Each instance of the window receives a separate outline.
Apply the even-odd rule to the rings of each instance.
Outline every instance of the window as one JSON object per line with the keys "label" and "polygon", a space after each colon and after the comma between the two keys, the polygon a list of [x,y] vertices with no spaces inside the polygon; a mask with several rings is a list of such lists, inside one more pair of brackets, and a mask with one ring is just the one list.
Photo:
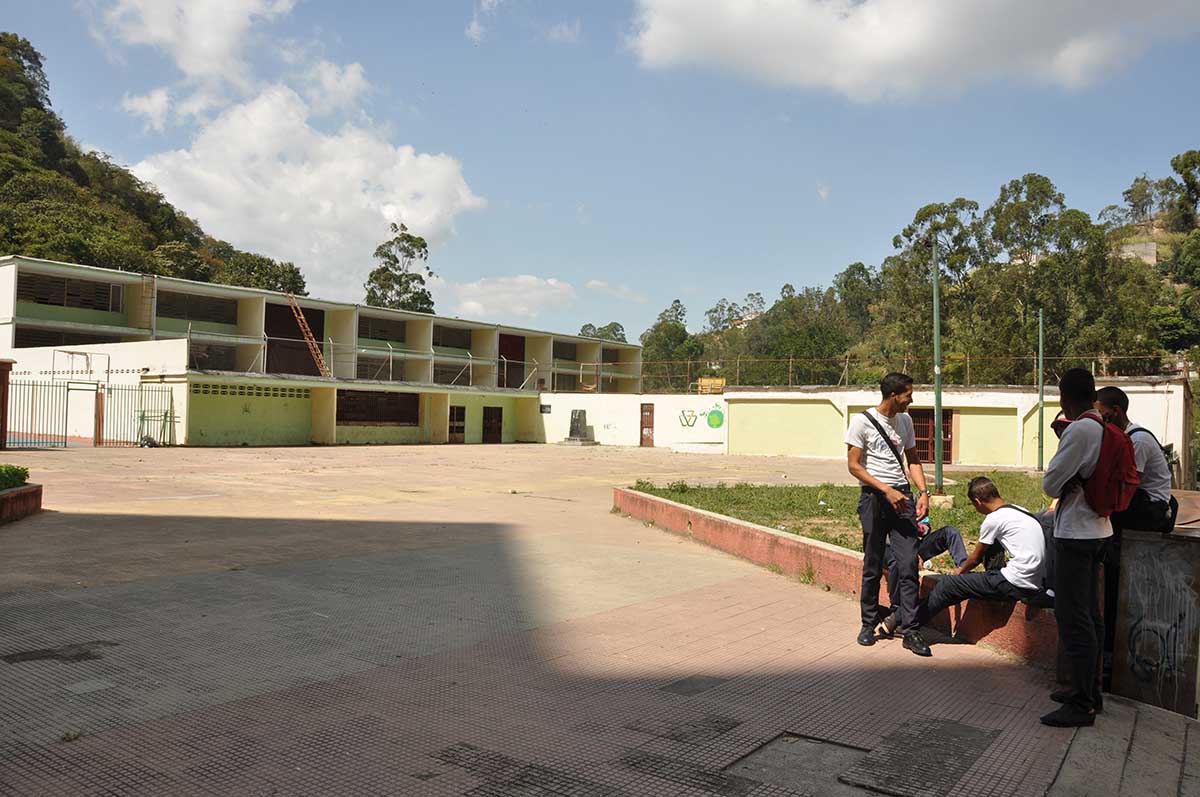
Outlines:
{"label": "window", "polygon": [[467,329],[433,325],[433,346],[470,350],[472,343],[471,329]]}
{"label": "window", "polygon": [[236,351],[234,346],[193,343],[190,347],[189,367],[196,370],[215,371],[236,371]]}
{"label": "window", "polygon": [[433,380],[435,384],[453,385],[470,385],[470,371],[465,365],[455,364],[447,364],[443,365],[435,364],[433,375]]}
{"label": "window", "polygon": [[577,391],[579,383],[578,376],[573,374],[555,374],[554,378],[555,388],[556,391]]}
{"label": "window", "polygon": [[405,363],[402,359],[393,358],[390,369],[387,359],[372,358],[360,356],[358,360],[356,377],[360,379],[404,381],[405,377]]}
{"label": "window", "polygon": [[337,390],[336,424],[341,425],[404,426],[416,426],[419,422],[419,394],[371,391]]}
{"label": "window", "polygon": [[107,283],[38,274],[19,273],[17,283],[17,300],[73,308],[117,312],[122,312],[123,286]]}
{"label": "window", "polygon": [[564,360],[575,361],[577,358],[577,345],[571,342],[555,341],[553,344],[553,358],[557,360]]}
{"label": "window", "polygon": [[237,300],[206,296],[193,295],[160,290],[157,295],[156,311],[159,316],[185,320],[218,323],[232,325],[237,325],[238,305]]}
{"label": "window", "polygon": [[465,406],[460,406],[450,405],[449,410],[448,443],[461,444],[465,442],[466,410]]}
{"label": "window", "polygon": [[358,323],[358,337],[363,338],[403,343],[406,339],[406,321],[402,320],[374,318],[360,315]]}
{"label": "window", "polygon": [[113,343],[120,342],[120,338],[109,336],[64,332],[17,326],[14,338],[14,348],[20,348],[85,345]]}
{"label": "window", "polygon": [[606,347],[602,349],[601,357],[602,363],[615,363],[619,362],[620,351],[616,349]]}

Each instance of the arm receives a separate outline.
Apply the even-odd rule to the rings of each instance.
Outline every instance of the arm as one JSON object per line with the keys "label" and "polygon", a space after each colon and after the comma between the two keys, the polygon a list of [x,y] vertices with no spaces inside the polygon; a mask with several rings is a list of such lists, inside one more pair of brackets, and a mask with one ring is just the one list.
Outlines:
{"label": "arm", "polygon": [[925,493],[927,489],[925,476],[922,463],[915,447],[905,450],[906,459],[908,463],[910,478],[922,494],[917,501],[916,514],[918,518],[928,515],[929,496]]}
{"label": "arm", "polygon": [[864,484],[881,492],[896,510],[900,511],[907,502],[905,495],[877,479],[868,472],[863,462],[864,450],[858,446],[848,445],[847,465],[849,473]]}
{"label": "arm", "polygon": [[982,562],[987,552],[990,548],[991,544],[981,542],[977,542],[966,560],[961,567],[955,569],[954,574],[959,575],[969,572]]}
{"label": "arm", "polygon": [[1062,497],[1068,484],[1078,475],[1088,443],[1077,430],[1069,428],[1063,435],[1057,451],[1048,465],[1043,478],[1043,490],[1047,496],[1057,499]]}

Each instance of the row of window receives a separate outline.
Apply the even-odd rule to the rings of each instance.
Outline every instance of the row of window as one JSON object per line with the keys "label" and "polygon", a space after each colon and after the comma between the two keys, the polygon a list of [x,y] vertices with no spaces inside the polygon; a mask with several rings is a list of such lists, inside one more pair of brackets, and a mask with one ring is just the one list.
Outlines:
{"label": "row of window", "polygon": [[340,425],[369,425],[416,426],[419,422],[419,394],[371,391],[337,390],[336,423]]}
{"label": "row of window", "polygon": [[406,342],[407,322],[403,320],[385,319],[359,315],[358,324],[358,337],[364,338],[402,343]]}
{"label": "row of window", "polygon": [[236,325],[238,313],[238,301],[233,299],[194,295],[161,290],[157,294],[156,312],[160,316],[191,321],[197,321]]}
{"label": "row of window", "polygon": [[17,284],[17,300],[46,305],[83,309],[123,312],[123,286],[108,283],[38,274],[18,273]]}
{"label": "row of window", "polygon": [[283,398],[310,399],[310,390],[306,388],[279,387],[239,384],[224,384],[194,383],[190,387],[192,395],[211,395],[244,397]]}

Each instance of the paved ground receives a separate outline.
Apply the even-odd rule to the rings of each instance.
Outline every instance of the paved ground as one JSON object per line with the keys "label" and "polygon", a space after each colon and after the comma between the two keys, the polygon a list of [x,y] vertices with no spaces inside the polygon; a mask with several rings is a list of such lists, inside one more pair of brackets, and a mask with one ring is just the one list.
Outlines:
{"label": "paved ground", "polygon": [[[1112,758],[1112,744],[1147,749],[1161,771],[1172,750],[1158,739],[1180,735],[1173,793],[1195,794],[1200,732],[1114,708],[1090,741],[1071,747],[1072,733],[1043,728],[1035,719],[1047,708],[1045,675],[976,647],[941,644],[932,660],[919,660],[892,642],[858,649],[855,603],[607,513],[611,485],[642,478],[695,481],[816,481],[842,478],[842,465],[791,459],[684,456],[654,450],[564,449],[550,446],[316,449],[72,451],[9,454],[44,484],[50,512],[0,529],[0,794],[658,795],[742,796],[862,793],[857,785],[899,794],[1043,794],[1063,768],[1057,788],[1064,795],[1080,773],[1106,771],[1090,793],[1114,793],[1131,770],[1123,758],[1114,782],[1109,770],[1091,770],[1093,760]],[[1127,793],[1153,793],[1135,765]]]}

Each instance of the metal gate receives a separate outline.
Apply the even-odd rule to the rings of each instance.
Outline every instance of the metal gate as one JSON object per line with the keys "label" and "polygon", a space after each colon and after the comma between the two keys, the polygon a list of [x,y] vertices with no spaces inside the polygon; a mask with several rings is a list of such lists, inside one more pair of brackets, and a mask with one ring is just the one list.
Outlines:
{"label": "metal gate", "polygon": [[167,385],[132,384],[120,385],[73,381],[38,382],[13,380],[9,383],[6,445],[11,448],[87,446],[135,446],[140,444],[171,445],[175,443],[175,417],[172,388]]}

